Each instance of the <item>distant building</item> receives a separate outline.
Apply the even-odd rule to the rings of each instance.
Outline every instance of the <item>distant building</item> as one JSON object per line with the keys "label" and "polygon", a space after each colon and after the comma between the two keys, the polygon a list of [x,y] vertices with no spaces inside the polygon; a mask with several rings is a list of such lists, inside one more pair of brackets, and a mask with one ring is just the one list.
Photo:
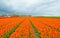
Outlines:
{"label": "distant building", "polygon": [[12,16],[0,16],[0,18],[7,18]]}

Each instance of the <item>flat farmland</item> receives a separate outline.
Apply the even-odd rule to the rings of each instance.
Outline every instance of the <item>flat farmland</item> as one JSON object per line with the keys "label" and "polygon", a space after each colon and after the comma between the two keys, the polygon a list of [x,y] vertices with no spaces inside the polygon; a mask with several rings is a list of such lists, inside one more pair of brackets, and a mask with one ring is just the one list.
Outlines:
{"label": "flat farmland", "polygon": [[60,18],[48,18],[44,17],[46,18],[38,17],[39,18],[35,17],[12,17],[10,18],[0,18],[0,38],[60,38]]}

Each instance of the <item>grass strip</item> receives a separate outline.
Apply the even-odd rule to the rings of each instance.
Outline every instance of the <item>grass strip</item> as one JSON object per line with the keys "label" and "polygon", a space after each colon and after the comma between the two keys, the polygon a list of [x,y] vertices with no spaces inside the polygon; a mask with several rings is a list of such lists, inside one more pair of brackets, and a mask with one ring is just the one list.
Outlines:
{"label": "grass strip", "polygon": [[35,28],[34,24],[30,21],[31,24],[34,30],[34,32],[37,38],[41,38],[41,32],[40,34],[36,28]]}
{"label": "grass strip", "polygon": [[59,18],[60,20],[60,16],[34,16],[37,18]]}
{"label": "grass strip", "polygon": [[11,31],[10,29],[10,32],[4,35],[4,38],[10,38],[11,34],[13,34],[17,28],[21,25],[21,23],[25,22],[23,21],[21,22],[16,26],[14,28],[13,27]]}

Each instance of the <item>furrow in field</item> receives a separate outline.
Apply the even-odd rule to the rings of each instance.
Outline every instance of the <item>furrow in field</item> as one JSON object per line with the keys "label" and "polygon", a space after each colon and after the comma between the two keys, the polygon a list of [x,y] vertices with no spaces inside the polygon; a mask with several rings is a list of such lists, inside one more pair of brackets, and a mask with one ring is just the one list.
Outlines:
{"label": "furrow in field", "polygon": [[37,20],[39,20],[44,23],[46,24],[50,24],[49,25],[58,29],[60,29],[60,18],[57,19],[53,18],[40,18]]}
{"label": "furrow in field", "polygon": [[[10,33],[8,32],[13,28],[19,23],[23,20],[24,20],[24,18],[20,18],[18,17],[16,18],[10,18],[0,19],[0,27],[1,25],[0,30],[0,34],[1,38],[4,38],[4,34]],[[18,22],[18,20],[19,20],[19,21]]]}
{"label": "furrow in field", "polygon": [[12,29],[12,30],[8,31],[10,32],[6,34],[5,33],[4,38],[10,38],[11,34],[13,34],[15,31],[21,24],[22,23],[25,21],[23,20],[22,22],[17,25],[13,28]]}
{"label": "furrow in field", "polygon": [[[59,38],[60,37],[60,33],[59,32],[56,32],[58,30],[54,27],[54,28],[52,26],[51,27],[47,27],[44,23],[41,23],[41,22],[44,22],[42,18],[30,18],[31,21],[31,20],[35,27],[37,28],[38,31],[41,33],[42,38]],[[47,21],[47,25],[49,25]],[[48,19],[45,19],[45,21]],[[51,20],[50,20],[51,21]],[[52,29],[51,29],[52,28]],[[55,29],[55,30],[54,29]],[[55,30],[56,30],[56,31]]]}
{"label": "furrow in field", "polygon": [[26,17],[26,19],[21,25],[10,37],[11,38],[36,38],[31,25],[28,19]]}
{"label": "furrow in field", "polygon": [[[35,17],[31,18],[33,17],[23,18],[18,17],[16,18],[4,18],[0,19],[0,38],[4,38],[6,37],[7,38],[60,38],[60,19],[56,18],[58,19],[52,18],[33,18]],[[25,20],[20,26],[21,21],[24,20],[25,18]],[[4,36],[5,36],[5,37],[4,37]]]}
{"label": "furrow in field", "polygon": [[43,23],[44,22],[39,22],[41,23],[48,27],[48,28],[53,29],[58,32],[60,32],[60,30],[56,28],[51,26],[51,25]]}
{"label": "furrow in field", "polygon": [[39,23],[39,20],[34,18],[30,18],[30,19],[34,25],[36,29],[37,29],[40,34],[41,32],[41,38],[47,38],[48,33],[47,30],[47,29],[44,25],[44,24]]}
{"label": "furrow in field", "polygon": [[[50,18],[45,19],[47,18],[42,18],[40,21],[40,23],[45,24],[46,27],[52,29],[53,31],[52,30],[53,34],[52,32],[53,37],[58,38],[60,37],[60,27],[59,29],[60,25],[60,19],[53,19],[55,18],[51,19],[53,18],[48,19]],[[44,22],[44,20],[45,20],[45,21]]]}
{"label": "furrow in field", "polygon": [[30,21],[31,24],[34,30],[34,32],[36,36],[36,38],[41,38],[41,32],[40,34],[36,28],[35,28],[34,24]]}

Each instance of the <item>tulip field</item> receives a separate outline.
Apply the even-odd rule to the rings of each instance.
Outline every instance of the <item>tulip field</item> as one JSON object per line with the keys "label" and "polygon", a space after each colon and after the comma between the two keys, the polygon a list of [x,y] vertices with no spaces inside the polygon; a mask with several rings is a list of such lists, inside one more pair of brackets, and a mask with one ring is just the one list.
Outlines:
{"label": "tulip field", "polygon": [[8,18],[0,18],[0,38],[60,38],[60,18],[48,18],[44,17],[46,18],[42,17],[10,17]]}

